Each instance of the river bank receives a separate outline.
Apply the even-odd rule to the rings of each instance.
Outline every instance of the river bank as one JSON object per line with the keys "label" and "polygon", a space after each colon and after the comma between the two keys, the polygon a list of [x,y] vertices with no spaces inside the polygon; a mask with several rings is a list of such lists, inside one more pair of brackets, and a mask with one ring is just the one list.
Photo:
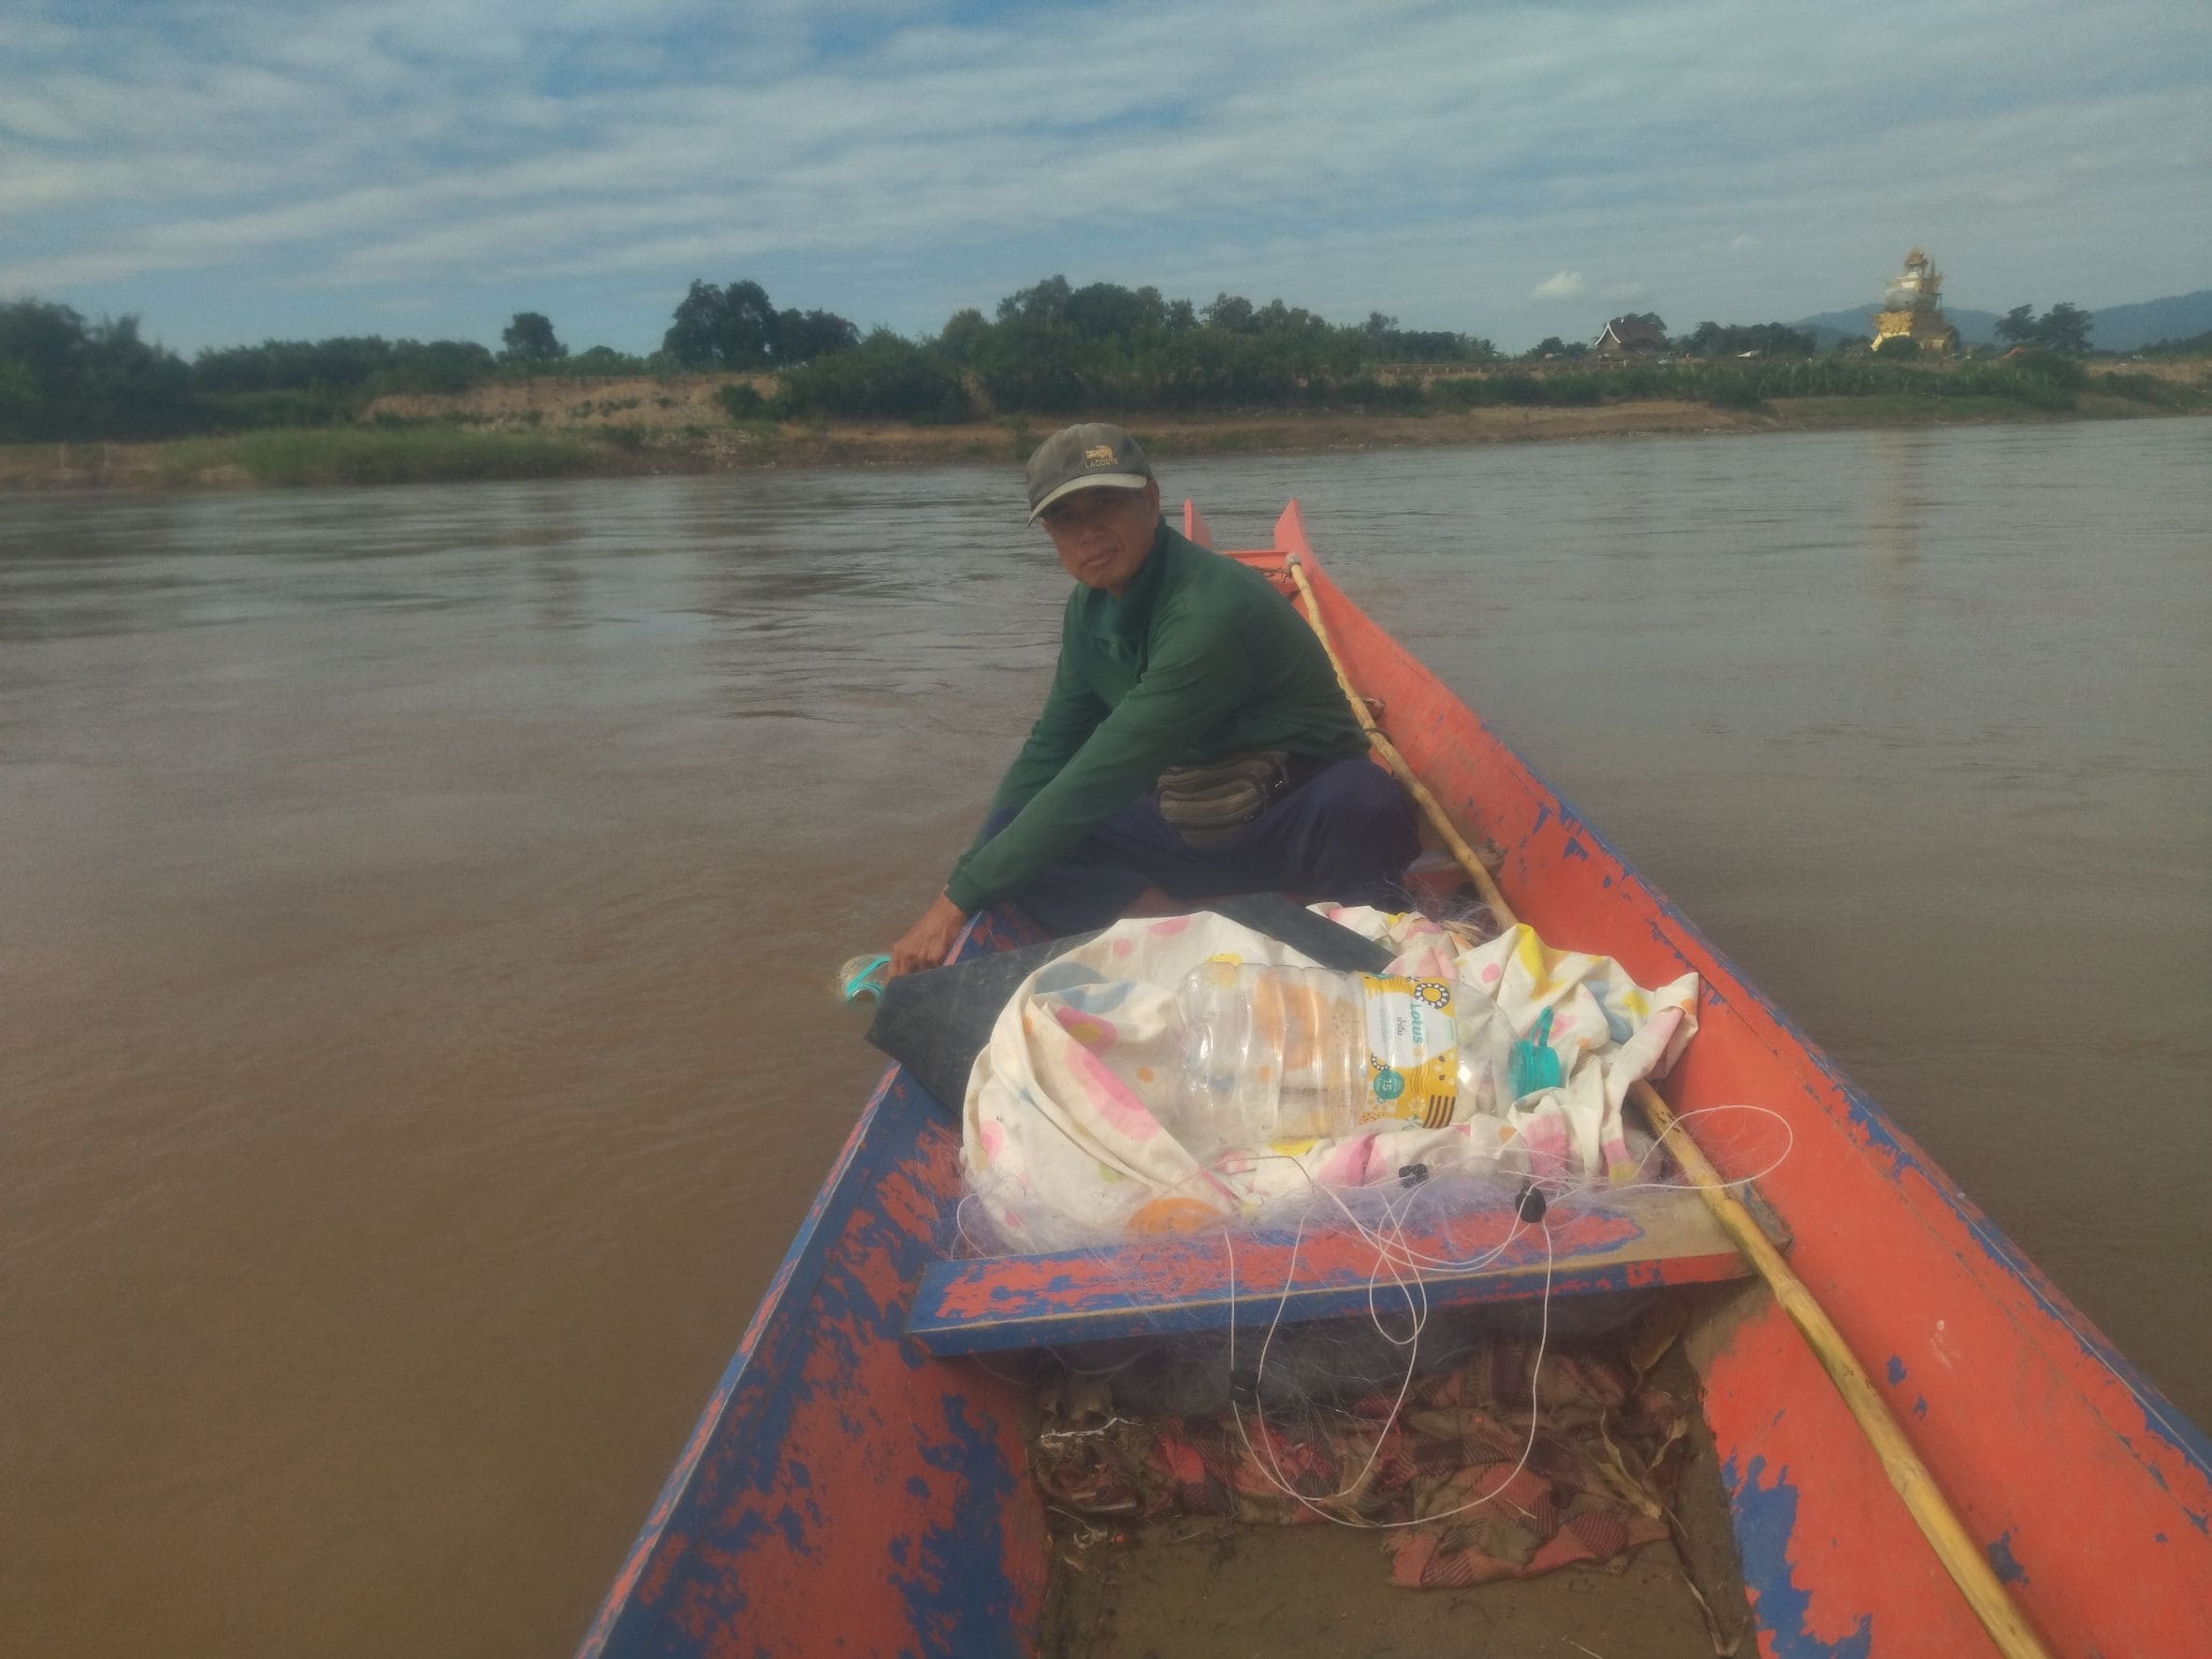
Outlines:
{"label": "river bank", "polygon": [[[359,424],[322,429],[283,429],[155,443],[0,444],[0,491],[184,489],[505,479],[700,474],[769,468],[997,465],[1021,460],[1052,423],[1023,415],[934,427],[890,421],[732,421],[717,398],[733,376],[692,376],[668,380],[555,378],[497,383],[453,397],[411,396],[381,399]],[[1150,450],[1162,458],[1255,453],[1331,453],[1616,437],[2028,423],[2200,414],[2208,406],[2202,364],[2160,378],[2176,388],[2170,402],[2101,391],[2095,371],[2071,411],[2054,412],[1999,397],[1924,397],[1895,394],[1778,398],[1743,409],[1672,398],[1572,406],[1488,405],[1403,413],[1289,409],[1127,419]]]}

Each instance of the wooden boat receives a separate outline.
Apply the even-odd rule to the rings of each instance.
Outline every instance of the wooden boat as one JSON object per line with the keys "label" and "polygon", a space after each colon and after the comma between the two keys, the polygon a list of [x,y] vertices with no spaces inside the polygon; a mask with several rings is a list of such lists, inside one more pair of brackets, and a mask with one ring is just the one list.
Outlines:
{"label": "wooden boat", "polygon": [[[2212,1652],[2212,1445],[2103,1337],[1921,1151],[1501,740],[1314,567],[1295,502],[1267,549],[1230,555],[1278,575],[1288,554],[1300,554],[1352,679],[1385,708],[1382,724],[1453,817],[1505,850],[1499,880],[1512,905],[1548,941],[1615,955],[1645,984],[1695,969],[1703,983],[1699,1033],[1662,1089],[1679,1112],[1716,1102],[1758,1101],[1788,1118],[1795,1146],[1759,1185],[1794,1237],[1789,1259],[1851,1345],[2027,1620],[2052,1653],[2150,1658]],[[869,1100],[585,1637],[582,1654],[1036,1653],[1050,1557],[1047,1519],[1026,1468],[1025,1391],[976,1361],[943,1352],[960,1334],[943,1262],[960,1187],[956,1122],[897,1068]],[[1966,1655],[1995,1652],[1991,1639],[1935,1559],[1838,1392],[1772,1297],[1751,1286],[1691,1344],[1759,1652],[1772,1655]],[[1710,1251],[1692,1247],[1666,1265],[1592,1266],[1582,1288],[1724,1276]],[[1005,916],[985,914],[962,942],[968,954],[1028,941]],[[1010,1272],[997,1290],[1052,1302],[1053,1277]],[[1727,1174],[1754,1155],[1718,1137],[1706,1149]],[[1296,1317],[1342,1311],[1322,1297]]]}

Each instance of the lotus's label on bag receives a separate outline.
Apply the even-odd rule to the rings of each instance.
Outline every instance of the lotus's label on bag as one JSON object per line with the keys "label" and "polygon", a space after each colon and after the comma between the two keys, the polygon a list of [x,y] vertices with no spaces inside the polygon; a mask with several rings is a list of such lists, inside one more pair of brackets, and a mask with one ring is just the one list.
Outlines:
{"label": "lotus's label on bag", "polygon": [[1448,982],[1362,975],[1369,1053],[1370,1105],[1363,1117],[1409,1119],[1434,1129],[1451,1123],[1457,1103],[1457,1035],[1452,1008],[1452,989]]}

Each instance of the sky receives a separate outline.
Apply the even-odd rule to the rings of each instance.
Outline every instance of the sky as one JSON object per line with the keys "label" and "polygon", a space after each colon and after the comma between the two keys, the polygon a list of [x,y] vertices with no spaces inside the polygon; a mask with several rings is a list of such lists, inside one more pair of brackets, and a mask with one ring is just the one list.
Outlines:
{"label": "sky", "polygon": [[2189,0],[1869,0],[1849,8],[1725,0],[1551,6],[1199,0],[1036,4],[661,0],[9,0],[0,10],[0,298],[61,301],[90,316],[138,314],[148,336],[178,350],[343,334],[497,341],[515,312],[545,313],[566,345],[653,350],[691,280],[760,282],[774,301],[920,335],[1053,273],[1206,301],[1224,290],[1356,322],[1379,310],[1407,327],[1463,330],[1516,351],[1546,336],[1591,339],[1612,314],[1657,311],[1670,327],[1789,319],[1872,301],[1914,244],[1933,253],[1954,304],[1992,311],[2066,300],[2092,309],[2212,286],[2212,3]]}

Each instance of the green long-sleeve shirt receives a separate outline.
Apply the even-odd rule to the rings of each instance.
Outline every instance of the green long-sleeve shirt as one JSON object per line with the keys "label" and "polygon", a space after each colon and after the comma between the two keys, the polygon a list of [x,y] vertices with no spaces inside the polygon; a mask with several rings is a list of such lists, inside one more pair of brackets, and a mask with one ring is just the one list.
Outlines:
{"label": "green long-sleeve shirt", "polygon": [[1139,574],[1120,597],[1079,584],[1066,605],[1059,659],[1044,708],[992,799],[993,808],[1020,805],[1020,812],[997,837],[971,847],[956,864],[945,893],[965,911],[1011,893],[1113,813],[1152,789],[1163,769],[1266,748],[1327,760],[1362,753],[1365,743],[1317,640],[1289,604],[1261,575],[1187,541],[1162,522]]}

